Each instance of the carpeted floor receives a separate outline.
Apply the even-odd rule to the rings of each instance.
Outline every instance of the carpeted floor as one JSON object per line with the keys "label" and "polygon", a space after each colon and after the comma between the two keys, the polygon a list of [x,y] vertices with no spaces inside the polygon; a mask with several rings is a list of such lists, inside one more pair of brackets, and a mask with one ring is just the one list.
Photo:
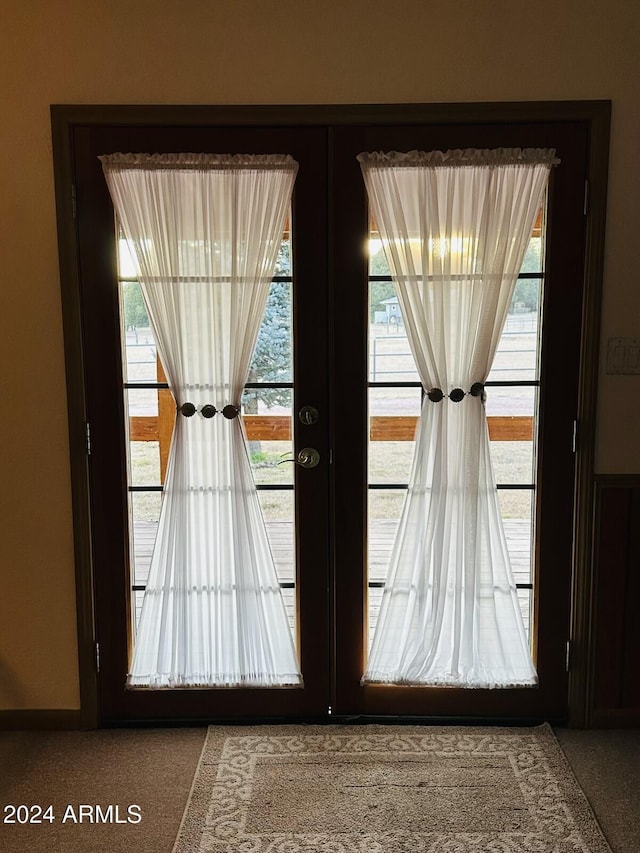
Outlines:
{"label": "carpeted floor", "polygon": [[[171,853],[204,742],[205,729],[105,730],[90,732],[0,732],[0,819],[5,818],[5,804],[53,806],[54,823],[0,824],[0,850],[4,853],[117,853],[134,850],[140,853]],[[583,731],[558,729],[555,733],[596,815],[614,853],[639,853],[640,845],[640,731]],[[71,819],[61,820],[70,804],[77,818],[79,804],[93,807],[98,803],[108,816],[107,806],[119,806],[118,817],[125,823],[76,823]],[[140,805],[141,823],[128,823],[127,806]],[[115,821],[114,809],[109,816]]]}

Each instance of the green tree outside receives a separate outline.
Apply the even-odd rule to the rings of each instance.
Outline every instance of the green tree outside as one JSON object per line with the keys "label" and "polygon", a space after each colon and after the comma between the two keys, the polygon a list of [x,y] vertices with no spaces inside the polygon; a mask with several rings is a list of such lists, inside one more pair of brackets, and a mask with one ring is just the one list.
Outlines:
{"label": "green tree outside", "polygon": [[[275,383],[292,381],[292,286],[290,282],[272,282],[261,327],[254,352],[248,378],[249,383],[264,382]],[[244,408],[247,414],[257,414],[259,401],[270,407],[276,405],[291,406],[291,390],[280,388],[246,389],[243,400]],[[291,275],[290,247],[284,240],[280,247],[274,273],[274,277]]]}
{"label": "green tree outside", "polygon": [[122,296],[125,328],[145,328],[149,326],[149,320],[140,286],[138,282],[124,282]]}

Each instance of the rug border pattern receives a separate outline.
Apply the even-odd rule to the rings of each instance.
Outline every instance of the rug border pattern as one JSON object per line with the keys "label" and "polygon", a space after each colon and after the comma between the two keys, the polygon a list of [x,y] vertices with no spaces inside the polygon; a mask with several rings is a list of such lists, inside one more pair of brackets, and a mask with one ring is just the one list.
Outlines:
{"label": "rug border pattern", "polygon": [[[549,725],[524,728],[437,726],[391,726],[373,725],[306,725],[209,727],[173,851],[173,853],[325,853],[384,853],[388,850],[406,849],[416,853],[437,853],[450,849],[456,853],[482,853],[489,850],[504,853],[611,853],[589,805]],[[363,755],[392,751],[406,754],[507,757],[537,832],[507,832],[485,833],[391,831],[382,833],[246,833],[244,829],[251,795],[251,784],[258,757],[320,754]]]}

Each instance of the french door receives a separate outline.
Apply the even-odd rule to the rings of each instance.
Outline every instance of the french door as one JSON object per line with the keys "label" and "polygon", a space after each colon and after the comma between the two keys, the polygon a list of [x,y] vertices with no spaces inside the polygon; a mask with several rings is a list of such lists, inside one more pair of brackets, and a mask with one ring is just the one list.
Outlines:
{"label": "french door", "polygon": [[[335,385],[334,483],[336,560],[335,565],[335,690],[339,712],[355,708],[368,715],[412,714],[446,717],[563,718],[567,705],[567,651],[571,582],[574,447],[572,442],[578,390],[584,238],[585,139],[580,125],[443,125],[337,128],[334,132],[333,177],[342,194],[333,219],[335,279],[341,295],[341,310],[334,313],[334,341],[370,358],[340,358],[340,382]],[[539,678],[538,688],[492,690],[359,684],[389,556],[389,543],[399,518],[412,455],[403,448],[420,407],[422,392],[402,334],[402,317],[393,317],[394,297],[381,298],[375,288],[387,279],[383,264],[375,264],[375,223],[371,221],[356,157],[361,151],[411,151],[501,147],[554,147],[563,164],[552,171],[546,201],[540,211],[493,368],[486,384],[492,456],[509,550],[523,616]],[[379,449],[385,436],[396,448],[385,454]],[[526,305],[524,283],[536,293]],[[369,258],[356,249],[369,240]]]}
{"label": "french door", "polygon": [[[87,121],[73,126],[70,170],[74,186],[79,308],[83,347],[83,388],[90,454],[87,461],[95,635],[99,647],[98,702],[101,721],[258,718],[323,718],[358,714],[444,717],[563,718],[567,707],[566,646],[569,634],[573,534],[574,452],[572,441],[579,386],[587,135],[581,122],[491,123],[433,120],[416,109],[395,121],[361,121],[348,111],[307,109],[299,113],[233,111],[214,117],[147,117],[140,121]],[[302,688],[126,689],[125,684],[157,521],[175,409],[156,351],[123,236],[115,217],[97,156],[116,152],[290,154],[300,163],[291,210],[242,406],[249,453],[303,675]],[[487,386],[490,433],[507,537],[539,683],[535,688],[494,690],[360,685],[403,497],[422,392],[366,198],[357,156],[360,152],[470,148],[554,147],[562,164],[553,170],[545,203],[540,210],[496,362]]]}

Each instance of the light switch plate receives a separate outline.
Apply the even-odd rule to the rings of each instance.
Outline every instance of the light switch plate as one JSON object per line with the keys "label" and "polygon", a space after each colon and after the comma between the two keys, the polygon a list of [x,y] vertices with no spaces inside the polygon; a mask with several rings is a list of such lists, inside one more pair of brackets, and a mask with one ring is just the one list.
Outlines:
{"label": "light switch plate", "polygon": [[640,374],[640,338],[627,338],[617,337],[608,339],[606,371],[607,374]]}

